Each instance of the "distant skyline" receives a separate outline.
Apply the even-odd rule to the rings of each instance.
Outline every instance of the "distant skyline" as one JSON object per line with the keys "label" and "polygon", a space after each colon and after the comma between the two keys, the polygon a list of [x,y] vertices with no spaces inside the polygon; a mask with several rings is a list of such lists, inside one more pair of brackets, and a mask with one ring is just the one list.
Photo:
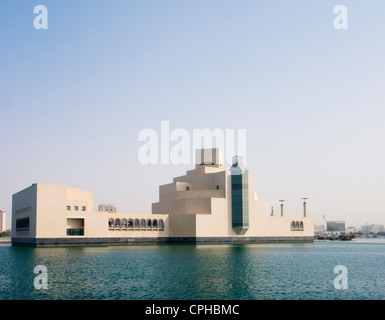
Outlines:
{"label": "distant skyline", "polygon": [[[285,216],[302,216],[302,198],[307,197],[307,213],[317,225],[324,224],[323,215],[329,220],[344,220],[347,226],[361,226],[367,224],[385,224],[383,200],[385,177],[384,123],[385,115],[385,35],[385,2],[341,1],[218,1],[111,1],[3,0],[0,4],[0,35],[2,42],[0,61],[0,208],[7,212],[7,227],[10,228],[12,195],[36,182],[63,184],[94,192],[94,211],[100,203],[113,203],[119,212],[151,213],[151,204],[158,201],[158,187],[185,173],[192,165],[157,164],[143,165],[138,161],[138,152],[143,143],[137,139],[140,131],[147,128],[160,132],[161,121],[169,121],[170,130],[181,128],[191,133],[195,129],[247,130],[247,167],[254,175],[259,199],[267,200],[275,213],[279,213],[279,199],[285,199]],[[349,22],[347,30],[336,30],[333,23],[337,4],[347,6]],[[48,8],[48,30],[34,29],[34,8],[39,4]]]}

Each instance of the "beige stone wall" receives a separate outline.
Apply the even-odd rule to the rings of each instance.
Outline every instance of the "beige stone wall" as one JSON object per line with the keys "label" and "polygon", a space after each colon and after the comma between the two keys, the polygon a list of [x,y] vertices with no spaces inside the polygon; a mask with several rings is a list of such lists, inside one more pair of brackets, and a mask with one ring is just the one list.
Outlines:
{"label": "beige stone wall", "polygon": [[197,215],[193,214],[189,215],[169,215],[169,236],[172,237],[195,237],[196,235],[196,219]]}
{"label": "beige stone wall", "polygon": [[[212,166],[197,166],[197,169],[188,171],[186,175],[174,178],[172,183],[160,186],[159,189],[159,202],[152,204],[152,213],[183,214],[210,214],[212,210],[211,207],[211,198],[222,198],[226,197],[226,171],[222,168]],[[189,190],[185,189],[189,186]]]}
{"label": "beige stone wall", "polygon": [[[93,196],[92,192],[86,191],[76,188],[68,188],[64,185],[45,184],[39,183],[37,186],[37,201],[38,205],[37,216],[37,227],[36,238],[73,238],[76,236],[67,236],[67,231],[68,219],[84,219],[84,236],[78,237],[108,237],[107,218],[107,214],[102,212],[93,212]],[[70,210],[67,210],[67,206],[70,206]],[[85,211],[81,210],[85,206]]]}
{"label": "beige stone wall", "polygon": [[224,199],[213,198],[211,201],[211,208],[212,206],[211,214],[207,215],[197,215],[196,218],[197,229],[196,236],[199,237],[221,237],[230,236],[232,231],[229,225],[229,217],[232,218],[229,214],[228,207],[228,200]]}

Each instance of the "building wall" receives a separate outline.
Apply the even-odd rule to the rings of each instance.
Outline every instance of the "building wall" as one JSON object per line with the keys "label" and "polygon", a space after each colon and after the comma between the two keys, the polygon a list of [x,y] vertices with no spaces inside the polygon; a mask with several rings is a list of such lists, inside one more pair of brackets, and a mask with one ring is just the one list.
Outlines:
{"label": "building wall", "polygon": [[187,214],[185,215],[169,215],[169,237],[177,238],[188,237],[196,237],[197,224],[196,223],[197,219],[197,215],[195,214]]}
{"label": "building wall", "polygon": [[[226,174],[225,170],[216,166],[201,166],[197,165],[197,169],[188,171],[186,175],[174,178],[172,183],[163,185],[159,187],[159,202],[152,204],[152,213],[183,214],[211,214],[211,198],[226,198]],[[187,186],[190,190],[186,190]]]}
{"label": "building wall", "polygon": [[[106,212],[93,212],[93,196],[92,192],[86,191],[76,188],[68,188],[64,185],[43,184],[39,183],[37,186],[37,201],[38,205],[37,216],[38,216],[36,237],[39,238],[74,238],[74,236],[67,236],[67,227],[70,227],[68,219],[76,219],[84,221],[84,236],[80,237],[104,237],[108,236],[108,231],[106,227],[108,222]],[[66,210],[69,205],[70,210]],[[85,207],[85,211],[82,211],[83,207]]]}
{"label": "building wall", "polygon": [[[33,185],[13,195],[12,200],[12,225],[11,230],[12,238],[36,238],[36,222],[37,216],[36,212],[37,208],[37,185],[33,183]],[[17,223],[17,220],[24,219],[29,217],[29,231],[17,231],[16,227]]]}

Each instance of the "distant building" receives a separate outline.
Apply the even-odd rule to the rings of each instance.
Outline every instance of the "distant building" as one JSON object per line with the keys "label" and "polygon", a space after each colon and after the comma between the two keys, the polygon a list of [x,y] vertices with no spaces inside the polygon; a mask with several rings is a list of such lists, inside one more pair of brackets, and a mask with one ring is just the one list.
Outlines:
{"label": "distant building", "polygon": [[357,232],[357,228],[353,226],[348,226],[350,227],[346,227],[346,232],[349,233],[356,233]]}
{"label": "distant building", "polygon": [[367,225],[361,226],[361,232],[365,234],[374,233],[383,233],[385,230],[383,225],[376,225],[370,224],[372,225]]}
{"label": "distant building", "polygon": [[325,229],[324,225],[315,225],[314,228],[314,232],[317,233],[322,233],[326,230]]}
{"label": "distant building", "polygon": [[0,232],[2,232],[6,231],[6,213],[5,211],[0,209]]}
{"label": "distant building", "polygon": [[345,230],[345,221],[327,221],[327,231],[330,232],[344,232]]}
{"label": "distant building", "polygon": [[117,211],[116,207],[115,207],[111,204],[100,204],[99,207],[98,211],[101,212],[105,212],[116,213]]}

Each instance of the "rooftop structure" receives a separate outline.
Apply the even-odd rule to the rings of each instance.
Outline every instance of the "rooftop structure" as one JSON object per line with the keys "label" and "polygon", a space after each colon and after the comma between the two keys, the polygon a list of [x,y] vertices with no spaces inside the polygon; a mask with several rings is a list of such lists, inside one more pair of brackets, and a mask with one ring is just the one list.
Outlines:
{"label": "rooftop structure", "polygon": [[116,207],[114,205],[110,204],[100,204],[98,208],[98,211],[101,212],[105,212],[116,213],[117,211]]}

